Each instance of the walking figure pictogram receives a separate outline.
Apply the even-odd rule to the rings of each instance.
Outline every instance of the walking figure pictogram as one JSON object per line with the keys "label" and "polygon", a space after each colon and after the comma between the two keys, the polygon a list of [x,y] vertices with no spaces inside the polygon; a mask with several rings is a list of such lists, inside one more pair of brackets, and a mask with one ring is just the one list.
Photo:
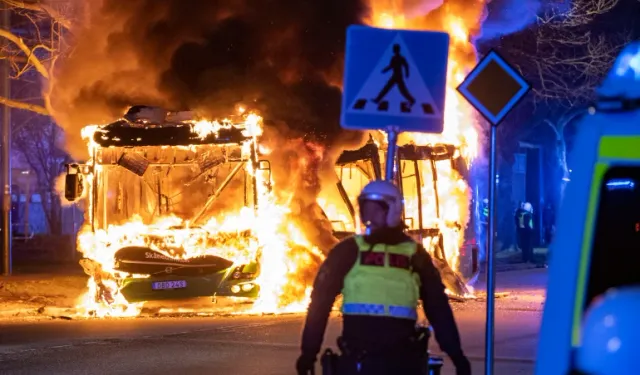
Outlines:
{"label": "walking figure pictogram", "polygon": [[405,82],[405,78],[408,78],[410,70],[406,58],[400,54],[401,48],[399,44],[393,44],[393,51],[394,54],[390,61],[389,65],[383,69],[381,73],[386,73],[390,70],[392,70],[392,74],[387,83],[373,101],[374,103],[379,104],[381,100],[385,97],[394,86],[396,86],[404,98],[409,102],[409,106],[413,106],[416,100],[411,94],[408,89]]}

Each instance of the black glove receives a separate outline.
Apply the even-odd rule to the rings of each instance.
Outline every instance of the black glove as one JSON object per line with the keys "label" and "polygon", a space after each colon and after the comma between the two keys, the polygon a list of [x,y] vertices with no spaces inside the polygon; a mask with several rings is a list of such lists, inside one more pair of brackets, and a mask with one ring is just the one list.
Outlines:
{"label": "black glove", "polygon": [[316,358],[303,354],[297,359],[296,365],[297,375],[315,375],[315,366]]}
{"label": "black glove", "polygon": [[451,358],[454,365],[456,369],[456,375],[471,375],[471,365],[468,359],[463,355],[453,358]]}

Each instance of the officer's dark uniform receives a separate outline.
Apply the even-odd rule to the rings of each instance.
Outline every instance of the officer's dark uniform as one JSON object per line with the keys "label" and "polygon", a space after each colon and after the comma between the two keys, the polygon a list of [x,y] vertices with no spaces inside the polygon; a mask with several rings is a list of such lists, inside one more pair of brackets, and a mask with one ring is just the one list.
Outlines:
{"label": "officer's dark uniform", "polygon": [[[376,232],[371,236],[365,237],[355,236],[342,241],[330,252],[320,269],[315,281],[302,338],[302,355],[298,361],[298,369],[308,367],[319,353],[330,312],[337,296],[343,292],[343,329],[342,338],[349,350],[348,356],[343,352],[339,367],[341,375],[359,374],[364,375],[413,375],[424,374],[427,360],[426,348],[414,345],[410,339],[415,335],[416,309],[408,306],[410,298],[420,298],[423,302],[424,311],[435,332],[435,336],[443,351],[447,353],[454,363],[460,375],[470,374],[470,365],[462,350],[458,331],[439,272],[434,266],[430,256],[422,246],[416,243],[399,228],[387,228]],[[359,296],[358,290],[367,289],[367,272],[376,272],[376,265],[385,264],[385,253],[387,262],[399,276],[382,281],[384,288],[378,292],[372,292],[369,286],[368,296]],[[406,284],[406,274],[416,278],[415,288]],[[359,303],[369,299],[392,302],[385,304]]]}
{"label": "officer's dark uniform", "polygon": [[516,248],[522,251],[522,229],[520,225],[520,218],[521,220],[522,215],[525,211],[522,207],[524,203],[520,202],[518,207],[515,211],[514,216],[514,223],[516,231]]}
{"label": "officer's dark uniform", "polygon": [[489,208],[488,203],[485,203],[483,199],[481,215],[480,216],[481,228],[482,244],[484,248],[484,255],[485,253],[484,260],[488,256],[489,240]]}
{"label": "officer's dark uniform", "polygon": [[519,237],[520,241],[519,246],[522,252],[522,259],[524,263],[533,262],[534,255],[533,254],[533,246],[532,242],[533,238],[533,214],[525,210],[521,210],[519,216]]}

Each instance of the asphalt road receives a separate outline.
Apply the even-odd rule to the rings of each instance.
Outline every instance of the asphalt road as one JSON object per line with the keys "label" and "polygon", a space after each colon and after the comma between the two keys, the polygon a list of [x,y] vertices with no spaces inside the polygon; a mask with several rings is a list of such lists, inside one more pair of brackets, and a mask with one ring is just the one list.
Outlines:
{"label": "asphalt road", "polygon": [[[303,315],[283,315],[279,316],[194,317],[148,318],[95,320],[60,320],[29,322],[7,322],[0,326],[0,374],[139,374],[241,374],[246,375],[293,374],[293,364],[299,352],[299,338],[303,320]],[[495,349],[496,355],[495,374],[516,375],[532,374],[546,275],[542,269],[499,274],[498,281],[501,291],[513,291],[512,295],[497,300]],[[462,336],[464,348],[473,363],[475,374],[483,374],[484,332],[485,318],[483,301],[453,304]],[[333,318],[325,339],[325,344],[333,346],[340,329],[340,318]],[[450,364],[446,364],[442,375],[455,374]],[[438,352],[437,344],[432,343],[432,351]]]}

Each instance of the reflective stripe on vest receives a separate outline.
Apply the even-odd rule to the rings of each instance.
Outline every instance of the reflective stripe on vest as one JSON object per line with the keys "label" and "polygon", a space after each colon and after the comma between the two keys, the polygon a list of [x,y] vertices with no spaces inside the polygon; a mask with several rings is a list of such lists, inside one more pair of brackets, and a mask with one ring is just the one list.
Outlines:
{"label": "reflective stripe on vest", "polygon": [[523,212],[525,213],[521,213],[519,217],[519,223],[520,228],[525,228],[525,225],[530,229],[533,229],[533,219],[531,214],[531,217],[528,223],[525,224],[525,223],[524,219],[528,212]]}
{"label": "reflective stripe on vest", "polygon": [[410,241],[395,245],[378,244],[373,246],[367,243],[362,236],[354,236],[359,249],[358,259],[344,280],[342,313],[346,315],[356,315],[383,316],[416,320],[417,316],[416,308],[418,303],[420,286],[419,277],[411,268],[411,258],[417,250],[417,243]]}
{"label": "reflective stripe on vest", "polygon": [[418,318],[416,308],[411,308],[403,306],[387,306],[386,311],[384,304],[349,303],[348,303],[343,304],[342,310],[344,314],[361,315],[372,315],[387,316],[399,318],[416,319]]}

